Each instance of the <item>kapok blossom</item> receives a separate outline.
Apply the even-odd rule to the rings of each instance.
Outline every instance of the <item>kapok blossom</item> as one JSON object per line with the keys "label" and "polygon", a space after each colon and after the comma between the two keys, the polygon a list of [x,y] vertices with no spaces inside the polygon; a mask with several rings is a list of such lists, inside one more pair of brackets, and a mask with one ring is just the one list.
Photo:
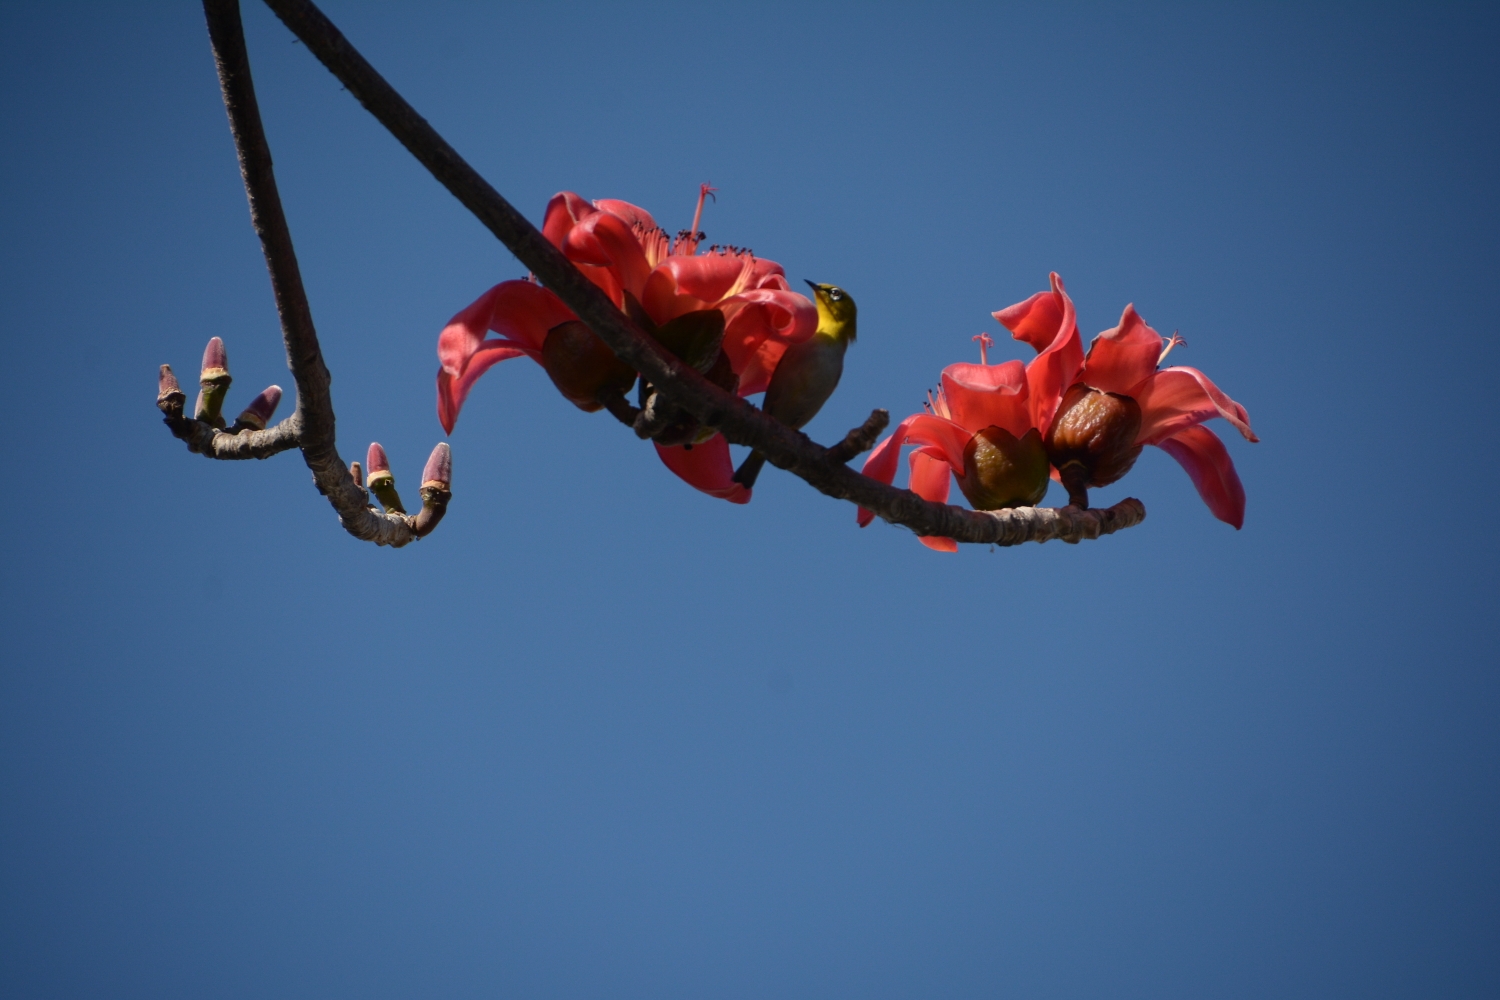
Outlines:
{"label": "kapok blossom", "polygon": [[1060,481],[1072,494],[1092,486],[1105,486],[1125,475],[1145,445],[1161,447],[1182,466],[1214,516],[1238,529],[1242,526],[1247,496],[1223,441],[1202,423],[1219,416],[1226,420],[1249,442],[1257,442],[1246,409],[1225,394],[1203,372],[1187,366],[1159,367],[1171,351],[1184,342],[1174,333],[1169,341],[1147,325],[1131,305],[1125,307],[1119,325],[1096,336],[1076,380],[1065,394],[1046,436],[1049,455]]}
{"label": "kapok blossom", "polygon": [[[1182,464],[1213,514],[1238,528],[1243,524],[1245,493],[1222,442],[1201,423],[1221,415],[1254,442],[1246,412],[1195,368],[1157,368],[1180,339],[1164,340],[1128,306],[1118,328],[1099,334],[1085,357],[1073,305],[1055,272],[1049,290],[993,314],[1014,336],[1039,352],[1029,365],[1016,361],[987,365],[988,337],[981,334],[981,363],[948,365],[936,394],[929,394],[927,411],[907,417],[870,455],[863,472],[885,483],[893,482],[902,444],[918,445],[910,456],[910,489],[926,499],[946,503],[953,475],[977,510],[1038,503],[1045,493],[1047,475],[1064,483],[1075,496],[1091,485],[1106,485],[1128,471],[1143,445],[1156,444]],[[949,538],[923,537],[922,543],[940,551],[956,551],[958,545]],[[857,523],[868,526],[875,515],[861,508]]]}
{"label": "kapok blossom", "polygon": [[[811,338],[817,327],[817,310],[808,298],[791,290],[781,266],[740,248],[715,246],[698,253],[704,234],[698,231],[705,197],[713,190],[702,185],[692,227],[670,238],[647,211],[627,202],[604,199],[592,203],[571,192],[559,193],[548,203],[542,231],[617,307],[657,328],[708,330],[716,339],[720,314],[723,334],[717,350],[711,341],[701,370],[744,396],[763,391],[787,346]],[[524,354],[543,365],[568,399],[587,411],[600,409],[605,397],[629,391],[637,376],[582,324],[554,293],[529,279],[498,283],[450,321],[439,336],[438,412],[441,423],[450,434],[474,381],[496,363]],[[691,485],[711,495],[739,503],[748,502],[751,492],[732,480],[733,466],[723,435],[715,434],[700,442],[656,449],[665,465]]]}

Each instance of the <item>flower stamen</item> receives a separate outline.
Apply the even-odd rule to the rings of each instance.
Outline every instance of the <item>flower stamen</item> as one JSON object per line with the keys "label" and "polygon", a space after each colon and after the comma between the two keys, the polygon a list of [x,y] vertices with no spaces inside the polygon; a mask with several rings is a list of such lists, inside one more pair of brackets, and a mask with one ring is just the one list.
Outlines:
{"label": "flower stamen", "polygon": [[700,226],[705,199],[712,196],[716,203],[716,197],[714,193],[718,190],[706,182],[700,185],[700,191],[691,227],[686,233],[687,239],[683,240],[683,234],[679,234],[679,244],[687,249],[676,251],[688,255],[696,254],[698,244],[705,235],[700,231]]}
{"label": "flower stamen", "polygon": [[1175,329],[1158,358],[1157,365],[1159,367],[1176,346],[1186,346],[1186,340],[1180,336]]}
{"label": "flower stamen", "polygon": [[981,365],[987,365],[987,352],[988,348],[994,346],[995,341],[985,332],[984,331],[970,339],[978,342],[980,346],[981,360]]}

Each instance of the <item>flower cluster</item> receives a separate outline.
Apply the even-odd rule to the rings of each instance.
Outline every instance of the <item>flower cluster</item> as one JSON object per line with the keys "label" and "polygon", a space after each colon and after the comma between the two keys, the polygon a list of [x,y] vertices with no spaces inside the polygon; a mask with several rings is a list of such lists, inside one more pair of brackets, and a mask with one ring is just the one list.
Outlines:
{"label": "flower cluster", "polygon": [[[974,508],[988,510],[1036,504],[1046,492],[1049,475],[1068,490],[1071,503],[1087,507],[1087,488],[1112,484],[1130,470],[1145,444],[1159,446],[1182,465],[1213,515],[1239,529],[1244,519],[1245,493],[1226,448],[1202,423],[1222,416],[1249,441],[1256,441],[1246,411],[1195,368],[1160,366],[1180,338],[1163,339],[1128,305],[1117,327],[1099,334],[1084,354],[1073,305],[1059,277],[1052,273],[1050,289],[993,314],[1000,323],[1039,353],[1030,363],[1010,361],[997,365],[954,364],[944,369],[938,389],[922,412],[908,417],[869,455],[864,473],[888,484],[895,478],[902,445],[916,445],[910,456],[910,489],[929,500],[946,503],[952,475]],[[941,551],[957,551],[953,539],[925,536],[922,543]],[[862,508],[857,522],[867,526],[874,514]]]}
{"label": "flower cluster", "polygon": [[[542,233],[618,306],[671,351],[724,389],[746,396],[765,390],[786,348],[813,336],[819,319],[810,299],[791,290],[781,266],[741,248],[713,246],[699,253],[704,234],[698,231],[704,199],[712,189],[702,186],[692,227],[670,237],[643,208],[615,199],[590,202],[571,192],[558,193],[547,206]],[[530,280],[512,280],[494,286],[450,321],[439,336],[438,413],[444,429],[450,432],[475,381],[496,363],[524,355],[541,364],[564,397],[586,411],[595,411],[624,396],[636,384],[637,376],[549,290]],[[671,471],[699,490],[732,502],[747,503],[751,492],[734,481],[729,448],[722,435],[687,420],[654,438],[659,456]]]}

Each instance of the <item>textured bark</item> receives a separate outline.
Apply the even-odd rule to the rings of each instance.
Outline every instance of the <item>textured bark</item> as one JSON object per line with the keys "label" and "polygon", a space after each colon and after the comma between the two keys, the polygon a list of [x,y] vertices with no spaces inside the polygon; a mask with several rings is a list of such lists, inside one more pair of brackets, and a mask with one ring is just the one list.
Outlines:
{"label": "textured bark", "polygon": [[470,211],[621,358],[644,376],[667,401],[723,434],[730,442],[759,449],[771,463],[791,472],[825,494],[859,504],[891,523],[903,525],[922,535],[941,535],[965,542],[1010,545],[1021,541],[1094,537],[1137,524],[1146,516],[1143,504],[1131,498],[1105,511],[1023,509],[991,513],[929,502],[910,492],[880,483],[847,467],[848,447],[840,447],[836,455],[711,382],[663,350],[623,313],[523,216],[484,180],[373,68],[314,4],[305,0],[265,0],[267,4],[336,78]]}
{"label": "textured bark", "polygon": [[194,451],[214,459],[262,458],[299,447],[319,489],[329,500],[346,530],[355,537],[381,545],[402,546],[430,530],[437,521],[429,515],[420,533],[413,518],[397,512],[381,512],[371,507],[365,490],[356,483],[337,452],[330,374],[324,362],[282,207],[253,87],[237,0],[204,0],[204,8],[220,83],[248,199],[251,217],[267,262],[288,361],[297,389],[295,412],[274,427],[263,430],[224,431],[183,415],[184,398],[165,365],[158,402],[169,428]]}
{"label": "textured bark", "polygon": [[[849,500],[919,534],[946,536],[961,542],[1006,545],[1053,539],[1075,542],[1132,526],[1145,518],[1144,505],[1130,498],[1106,510],[1026,508],[987,512],[934,503],[864,476],[843,464],[873,445],[890,420],[881,409],[829,450],[716,385],[660,347],[623,313],[446,143],[364,59],[316,7],[306,0],[265,0],[271,8],[344,85],[463,204],[622,359],[652,384],[664,403],[723,433],[730,442],[751,447],[829,496]],[[380,544],[400,546],[431,531],[445,511],[450,493],[423,489],[424,510],[415,516],[376,510],[337,453],[330,375],[323,360],[278,193],[251,79],[237,0],[203,0],[210,35],[255,229],[267,260],[288,360],[298,390],[295,412],[272,429],[227,431],[184,416],[182,393],[162,391],[158,403],[172,432],[197,452],[216,459],[263,458],[294,447],[300,448],[316,482],[351,535]],[[607,408],[623,423],[636,424],[649,417],[620,399]]]}

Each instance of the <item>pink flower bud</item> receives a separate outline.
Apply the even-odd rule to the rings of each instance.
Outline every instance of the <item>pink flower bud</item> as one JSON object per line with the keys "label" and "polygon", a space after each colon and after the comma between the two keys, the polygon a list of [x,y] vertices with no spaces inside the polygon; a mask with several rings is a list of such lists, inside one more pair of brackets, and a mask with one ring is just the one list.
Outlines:
{"label": "pink flower bud", "polygon": [[177,376],[172,375],[172,364],[163,364],[162,369],[156,377],[156,399],[165,399],[169,396],[181,396],[186,399],[183,395],[183,387],[177,384]]}
{"label": "pink flower bud", "polygon": [[200,379],[204,380],[223,377],[228,375],[227,355],[223,342],[218,336],[211,338],[206,347],[203,355]]}
{"label": "pink flower bud", "polygon": [[280,402],[283,393],[279,386],[272,385],[256,396],[236,420],[238,425],[258,430],[266,427]]}
{"label": "pink flower bud", "polygon": [[425,489],[430,488],[449,489],[451,478],[452,455],[450,446],[445,442],[440,442],[433,450],[423,470],[421,487]]}
{"label": "pink flower bud", "polygon": [[366,468],[368,473],[372,478],[381,473],[390,475],[390,465],[385,450],[378,442],[371,442],[367,453]]}

